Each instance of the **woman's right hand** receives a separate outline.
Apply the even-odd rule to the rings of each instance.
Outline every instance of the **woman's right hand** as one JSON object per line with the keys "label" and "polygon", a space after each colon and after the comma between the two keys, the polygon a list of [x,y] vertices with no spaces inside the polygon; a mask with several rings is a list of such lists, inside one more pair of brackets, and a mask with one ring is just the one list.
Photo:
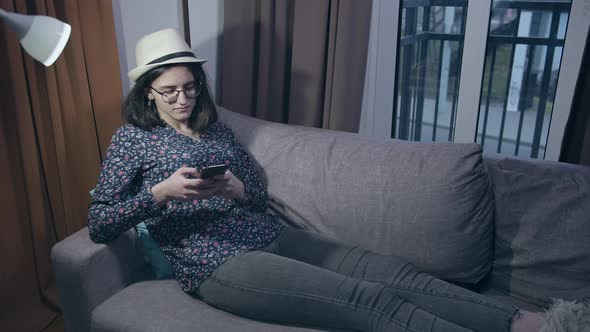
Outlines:
{"label": "woman's right hand", "polygon": [[[173,200],[186,201],[197,200],[210,198],[218,194],[219,189],[216,187],[210,187],[212,181],[200,179],[200,173],[194,168],[183,167],[179,169],[167,179],[157,184],[151,188],[152,193],[158,205],[161,206],[165,205],[169,201]],[[195,178],[188,178],[188,176],[192,176]]]}

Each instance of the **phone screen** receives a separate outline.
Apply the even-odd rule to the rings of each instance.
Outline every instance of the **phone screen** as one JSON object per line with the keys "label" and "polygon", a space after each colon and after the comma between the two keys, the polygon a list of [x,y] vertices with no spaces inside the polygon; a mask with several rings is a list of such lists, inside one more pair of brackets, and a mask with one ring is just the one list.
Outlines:
{"label": "phone screen", "polygon": [[201,177],[202,179],[206,179],[211,178],[217,175],[221,175],[225,173],[228,168],[226,164],[219,164],[221,165],[217,165],[206,167],[204,167],[201,171]]}

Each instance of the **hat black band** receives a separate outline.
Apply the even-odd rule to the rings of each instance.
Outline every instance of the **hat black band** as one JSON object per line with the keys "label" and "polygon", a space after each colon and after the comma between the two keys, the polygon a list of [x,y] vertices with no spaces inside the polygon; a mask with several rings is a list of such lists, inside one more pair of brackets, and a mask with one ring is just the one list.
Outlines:
{"label": "hat black band", "polygon": [[155,59],[145,65],[149,65],[164,62],[164,61],[176,58],[183,57],[191,57],[196,58],[195,56],[192,52],[188,51],[183,51],[185,52],[178,52],[169,54]]}

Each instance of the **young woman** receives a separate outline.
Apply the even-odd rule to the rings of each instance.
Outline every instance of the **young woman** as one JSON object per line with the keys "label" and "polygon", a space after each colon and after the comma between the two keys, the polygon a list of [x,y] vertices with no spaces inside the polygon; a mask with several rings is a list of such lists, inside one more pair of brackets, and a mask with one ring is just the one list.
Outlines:
{"label": "young woman", "polygon": [[[254,319],[312,326],[319,328],[346,328],[363,331],[538,331],[542,323],[542,315],[522,311],[427,275],[398,257],[381,255],[309,232],[285,226],[274,216],[267,213],[267,194],[252,163],[228,126],[218,122],[216,112],[201,65],[205,60],[196,58],[177,31],[168,28],[146,36],[137,43],[136,53],[138,67],[128,73],[135,85],[125,102],[123,111],[126,124],[117,130],[106,153],[98,183],[89,210],[88,224],[91,238],[96,242],[107,242],[143,221],[173,266],[175,277],[185,292],[223,310]],[[200,168],[218,164],[228,165],[227,172],[209,179],[202,179]]]}

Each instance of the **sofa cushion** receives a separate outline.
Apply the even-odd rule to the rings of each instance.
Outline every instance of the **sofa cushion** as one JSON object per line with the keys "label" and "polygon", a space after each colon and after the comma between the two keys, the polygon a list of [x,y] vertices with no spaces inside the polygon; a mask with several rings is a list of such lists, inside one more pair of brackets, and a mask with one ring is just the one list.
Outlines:
{"label": "sofa cushion", "polygon": [[91,332],[165,332],[169,331],[182,332],[209,331],[272,332],[288,332],[319,331],[315,329],[273,324],[243,318],[214,308],[197,299],[190,297],[182,291],[175,280],[153,280],[136,283],[120,291],[97,307],[92,313],[91,322]]}
{"label": "sofa cushion", "polygon": [[491,287],[527,302],[541,306],[551,305],[551,296],[567,299],[586,299],[590,297],[590,167],[546,161],[524,160],[507,158],[499,159],[488,159],[489,170],[494,183],[496,203],[495,254],[490,283]]}
{"label": "sofa cushion", "polygon": [[271,207],[296,226],[320,232],[348,243],[364,247],[380,253],[397,255],[405,258],[424,270],[444,279],[466,283],[478,283],[491,268],[493,224],[493,196],[482,158],[480,145],[475,144],[425,143],[363,137],[356,134],[266,122],[219,108],[220,120],[232,127],[239,141],[253,156],[268,184]]}

